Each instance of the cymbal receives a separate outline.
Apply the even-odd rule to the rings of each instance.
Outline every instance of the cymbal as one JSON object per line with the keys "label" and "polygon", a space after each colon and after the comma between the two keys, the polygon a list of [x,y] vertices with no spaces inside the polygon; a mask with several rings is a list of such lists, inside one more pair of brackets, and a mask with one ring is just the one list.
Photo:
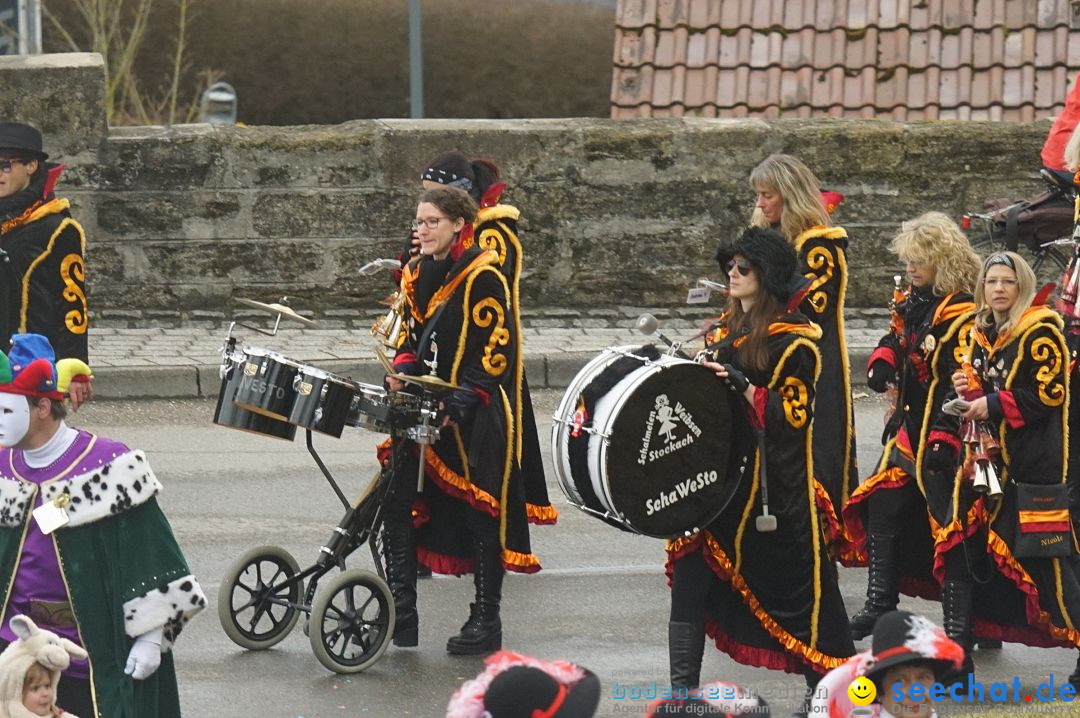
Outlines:
{"label": "cymbal", "polygon": [[431,375],[423,375],[415,376],[395,373],[387,376],[409,383],[413,383],[430,389],[441,390],[468,390],[468,389],[444,380],[437,376]]}
{"label": "cymbal", "polygon": [[278,303],[271,303],[269,304],[245,298],[237,298],[236,301],[241,304],[273,314],[277,314],[290,319],[295,320],[308,325],[314,325],[315,321],[302,316],[297,313],[291,308],[285,305]]}

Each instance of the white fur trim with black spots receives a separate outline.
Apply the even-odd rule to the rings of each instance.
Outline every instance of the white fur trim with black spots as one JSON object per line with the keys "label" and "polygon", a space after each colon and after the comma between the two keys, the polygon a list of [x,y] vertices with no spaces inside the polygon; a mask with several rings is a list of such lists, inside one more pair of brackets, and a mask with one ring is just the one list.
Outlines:
{"label": "white fur trim with black spots", "polygon": [[123,608],[125,623],[125,632],[129,637],[134,638],[159,627],[163,628],[162,650],[167,651],[175,641],[184,626],[189,620],[206,606],[207,600],[200,585],[195,577],[189,574],[176,579],[161,587],[125,602]]}
{"label": "white fur trim with black spots", "polygon": [[20,527],[24,524],[27,513],[31,509],[32,499],[36,489],[35,485],[30,483],[0,479],[0,526],[5,528]]}
{"label": "white fur trim with black spots", "polygon": [[99,468],[70,478],[51,482],[42,485],[43,502],[53,500],[63,493],[69,494],[70,502],[66,508],[69,518],[68,527],[85,525],[109,517],[145,503],[162,490],[162,486],[156,477],[147,460],[144,452],[135,450],[120,454]]}

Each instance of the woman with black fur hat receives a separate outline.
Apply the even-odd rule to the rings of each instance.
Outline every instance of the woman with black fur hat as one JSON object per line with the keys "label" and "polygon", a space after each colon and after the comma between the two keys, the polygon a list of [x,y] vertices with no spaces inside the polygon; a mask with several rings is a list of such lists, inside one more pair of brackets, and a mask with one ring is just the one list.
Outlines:
{"label": "woman with black fur hat", "polygon": [[[848,354],[844,332],[844,309],[848,270],[846,260],[848,237],[844,228],[832,225],[829,214],[831,204],[823,196],[819,180],[808,167],[795,157],[776,153],[762,161],[751,173],[750,184],[757,198],[750,225],[780,230],[798,254],[799,271],[811,283],[798,309],[821,328],[821,337],[817,342],[821,355],[821,374],[817,382],[818,393],[823,399],[815,414],[814,459],[815,477],[823,490],[820,502],[830,541],[843,541],[838,514],[858,483],[854,415],[851,394]],[[823,499],[826,493],[831,503],[830,508]]]}
{"label": "woman with black fur hat", "polygon": [[769,229],[748,228],[736,243],[720,247],[716,257],[729,276],[730,305],[708,338],[704,361],[725,382],[702,390],[735,392],[731,422],[732,440],[728,481],[739,484],[734,498],[717,520],[704,529],[667,545],[672,594],[669,642],[671,681],[674,688],[698,686],[705,634],[711,635],[718,647],[740,663],[804,674],[809,687],[854,652],[835,569],[828,555],[815,501],[811,449],[815,387],[821,361],[817,344],[821,329],[794,310],[806,281],[798,274],[796,253],[782,235]]}

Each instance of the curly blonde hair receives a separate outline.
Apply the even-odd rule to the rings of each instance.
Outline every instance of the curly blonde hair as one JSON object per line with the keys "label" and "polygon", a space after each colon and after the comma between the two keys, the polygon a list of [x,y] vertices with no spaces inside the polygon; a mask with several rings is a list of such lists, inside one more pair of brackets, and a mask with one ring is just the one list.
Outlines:
{"label": "curly blonde hair", "polygon": [[[754,168],[750,176],[750,185],[755,192],[773,192],[780,196],[783,203],[779,230],[792,242],[803,232],[814,226],[831,227],[829,216],[821,197],[819,180],[808,167],[795,157],[783,154],[772,154]],[[749,226],[770,227],[769,223],[756,207]]]}
{"label": "curly blonde hair", "polygon": [[943,296],[955,292],[973,293],[981,265],[980,259],[972,248],[968,239],[953,220],[943,213],[932,210],[902,224],[899,232],[892,241],[890,248],[902,260],[928,264],[936,269],[933,291],[936,296]]}

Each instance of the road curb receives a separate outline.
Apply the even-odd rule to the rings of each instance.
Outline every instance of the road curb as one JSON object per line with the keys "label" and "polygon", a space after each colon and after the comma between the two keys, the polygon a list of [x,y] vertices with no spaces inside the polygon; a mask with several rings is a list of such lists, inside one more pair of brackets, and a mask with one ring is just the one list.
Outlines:
{"label": "road curb", "polygon": [[[94,383],[95,397],[104,400],[211,398],[218,396],[220,386],[219,365],[136,367],[101,367],[94,370]],[[526,374],[531,388],[564,389],[587,362],[599,352],[561,352],[552,354],[526,356],[525,362]],[[322,369],[368,384],[381,385],[384,372],[379,362],[372,359],[353,359],[349,360],[322,360],[310,363]],[[865,367],[872,350],[864,346],[851,350],[849,366],[853,385],[862,385],[865,381]]]}

